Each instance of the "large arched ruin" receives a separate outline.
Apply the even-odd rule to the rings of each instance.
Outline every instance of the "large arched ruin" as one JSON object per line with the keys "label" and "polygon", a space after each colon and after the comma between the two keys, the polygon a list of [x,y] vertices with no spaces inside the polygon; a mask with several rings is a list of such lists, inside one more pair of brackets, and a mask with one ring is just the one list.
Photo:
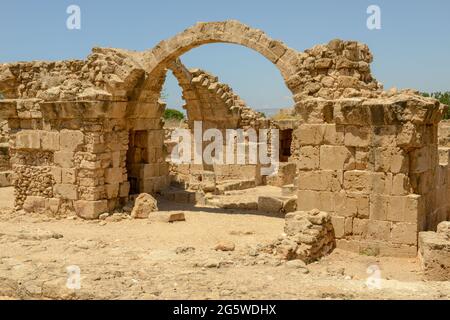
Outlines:
{"label": "large arched ruin", "polygon": [[[339,247],[355,251],[373,248],[386,255],[416,255],[418,232],[434,229],[438,222],[449,219],[447,166],[439,166],[437,130],[444,108],[437,100],[422,97],[411,91],[385,92],[370,73],[372,56],[367,46],[356,42],[335,40],[300,53],[269,37],[262,32],[235,21],[198,24],[144,52],[97,48],[83,61],[39,62],[0,64],[0,90],[6,99],[0,100],[0,118],[7,119],[10,130],[10,149],[15,188],[16,208],[62,215],[73,212],[86,219],[96,219],[102,213],[124,205],[129,197],[131,176],[139,192],[151,193],[166,188],[170,182],[163,147],[164,135],[161,118],[165,106],[158,101],[167,69],[183,72],[175,65],[179,56],[191,49],[208,43],[223,42],[246,46],[262,54],[278,68],[295,99],[295,120],[290,161],[296,165],[297,210],[318,209],[332,214],[336,242]],[[230,120],[227,125],[232,127],[243,111],[224,95],[228,110],[215,110],[214,117],[215,122]],[[206,111],[192,103],[189,112],[191,119],[208,120]]]}

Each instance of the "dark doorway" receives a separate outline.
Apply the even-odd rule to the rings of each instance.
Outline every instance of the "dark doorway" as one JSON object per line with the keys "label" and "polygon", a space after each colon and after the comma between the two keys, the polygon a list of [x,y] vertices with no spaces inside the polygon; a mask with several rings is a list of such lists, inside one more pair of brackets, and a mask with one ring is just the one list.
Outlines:
{"label": "dark doorway", "polygon": [[288,162],[291,155],[291,149],[292,139],[293,129],[288,129],[284,130],[280,130],[280,148],[279,152],[280,158],[280,162]]}

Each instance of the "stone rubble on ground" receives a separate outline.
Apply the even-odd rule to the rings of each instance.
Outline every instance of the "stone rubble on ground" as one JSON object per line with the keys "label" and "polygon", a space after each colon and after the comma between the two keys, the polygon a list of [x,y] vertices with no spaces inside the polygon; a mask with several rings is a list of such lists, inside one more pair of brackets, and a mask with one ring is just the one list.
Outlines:
{"label": "stone rubble on ground", "polygon": [[157,200],[149,194],[144,193],[142,194],[141,194],[136,198],[134,206],[131,213],[131,217],[135,219],[145,219],[149,218],[150,214],[154,212],[158,211],[157,202]]}

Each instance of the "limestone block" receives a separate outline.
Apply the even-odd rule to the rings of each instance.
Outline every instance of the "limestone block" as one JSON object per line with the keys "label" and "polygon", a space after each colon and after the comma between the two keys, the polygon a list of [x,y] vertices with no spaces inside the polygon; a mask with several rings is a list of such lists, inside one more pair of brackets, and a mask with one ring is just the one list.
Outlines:
{"label": "limestone block", "polygon": [[7,187],[12,186],[12,179],[13,171],[2,171],[4,172],[0,172],[0,187]]}
{"label": "limestone block", "polygon": [[420,216],[424,214],[424,208],[422,199],[420,196],[412,195],[407,196],[395,196],[389,197],[388,209],[387,214],[387,220],[391,221],[400,222],[407,222],[411,223],[420,224]]}
{"label": "limestone block", "polygon": [[293,139],[301,145],[320,145],[323,140],[326,127],[325,125],[317,124],[302,124],[298,129],[294,131],[294,135],[295,139]]}
{"label": "limestone block", "polygon": [[296,162],[298,169],[303,170],[314,170],[319,168],[320,159],[319,156],[319,147],[309,146],[304,146],[300,147],[298,159]]}
{"label": "limestone block", "polygon": [[354,167],[354,158],[352,153],[347,147],[341,146],[332,146],[324,145],[320,147],[320,168],[324,170],[342,170],[346,169],[347,170],[352,169],[351,166],[352,164]]}
{"label": "limestone block", "polygon": [[393,175],[392,173],[376,172],[372,172],[370,173],[369,174],[369,185],[370,187],[369,192],[380,194],[386,194],[388,195],[392,193],[392,185]]}
{"label": "limestone block", "polygon": [[63,129],[60,133],[60,149],[63,151],[68,152],[72,152],[76,150],[79,146],[83,144],[84,140],[84,135],[82,131],[76,130],[71,130]]}
{"label": "limestone block", "polygon": [[150,214],[151,213],[157,211],[158,211],[157,203],[156,199],[151,196],[151,195],[144,193],[138,196],[135,201],[135,204],[131,213],[131,216],[136,219],[141,219],[148,218]]}
{"label": "limestone block", "polygon": [[51,167],[51,173],[54,180],[56,184],[58,184],[62,183],[62,169],[59,167]]}
{"label": "limestone block", "polygon": [[160,176],[160,173],[159,168],[160,170],[160,165],[158,164],[145,164],[141,166],[140,178],[143,179],[148,179],[153,177]]}
{"label": "limestone block", "polygon": [[319,195],[321,194],[317,191],[309,190],[299,190],[297,194],[297,210],[302,211],[309,211],[319,207],[320,205],[320,200]]}
{"label": "limestone block", "polygon": [[409,173],[409,158],[407,154],[402,150],[398,148],[384,147],[377,147],[371,149],[369,153],[369,161],[373,166],[374,171],[378,171],[398,173]]}
{"label": "limestone block", "polygon": [[111,158],[112,166],[113,168],[117,168],[121,166],[121,152],[119,151],[115,151],[111,153]]}
{"label": "limestone block", "polygon": [[15,139],[17,149],[40,149],[41,145],[40,136],[40,131],[36,130],[22,130],[24,131],[19,131],[16,135],[16,141]]}
{"label": "limestone block", "polygon": [[262,212],[279,213],[280,213],[283,207],[283,201],[277,198],[273,197],[264,196],[260,196],[258,199],[258,210]]}
{"label": "limestone block", "polygon": [[383,147],[390,146],[394,146],[396,143],[397,135],[396,137],[397,130],[397,126],[393,125],[385,125],[383,126],[377,126],[373,127],[373,133],[371,143],[372,146]]}
{"label": "limestone block", "polygon": [[50,199],[46,199],[46,208],[51,214],[56,215],[60,212],[59,211],[61,204],[61,199],[55,198],[48,198]]}
{"label": "limestone block", "polygon": [[302,190],[328,191],[340,191],[342,188],[342,171],[336,171],[324,170],[320,171],[299,172],[298,181],[299,189]]}
{"label": "limestone block", "polygon": [[342,191],[342,192],[334,194],[335,208],[335,212],[342,216],[347,217],[351,217],[368,218],[370,213],[369,212],[369,197],[370,196],[358,193],[346,192]]}
{"label": "limestone block", "polygon": [[353,226],[352,231],[353,235],[361,236],[365,237],[367,234],[369,220],[367,219],[360,219],[356,218],[354,219],[353,220]]}
{"label": "limestone block", "polygon": [[78,200],[78,195],[77,186],[72,184],[56,184],[54,187],[54,193],[58,196],[64,199],[74,200]]}
{"label": "limestone block", "polygon": [[130,183],[127,181],[120,184],[119,194],[119,197],[127,197],[129,195],[130,191]]}
{"label": "limestone block", "polygon": [[105,170],[105,183],[112,184],[118,184],[122,182],[123,182],[123,169],[121,168],[108,168],[106,169]]}
{"label": "limestone block", "polygon": [[388,213],[390,201],[390,197],[385,195],[373,194],[371,195],[370,196],[370,219],[373,220],[378,220],[383,221],[390,220],[392,219],[388,219]]}
{"label": "limestone block", "polygon": [[171,223],[175,222],[186,221],[185,214],[182,212],[157,212],[157,213],[149,215],[149,220],[151,221],[158,222]]}
{"label": "limestone block", "polygon": [[107,212],[108,210],[108,204],[107,200],[95,201],[90,201],[80,200],[74,202],[74,206],[76,214],[80,217],[87,220],[93,220],[98,219],[101,214]]}
{"label": "limestone block", "polygon": [[46,198],[39,196],[27,196],[23,205],[23,207],[24,211],[32,213],[42,213],[46,208]]}
{"label": "limestone block", "polygon": [[367,226],[367,238],[370,239],[376,240],[389,241],[391,237],[391,225],[392,223],[388,221],[369,220]]}
{"label": "limestone block", "polygon": [[346,126],[345,129],[345,133],[344,144],[348,147],[368,147],[370,144],[371,133],[369,128],[366,126]]}
{"label": "limestone block", "polygon": [[63,184],[75,184],[76,180],[76,169],[71,169],[63,168],[61,171],[61,179]]}
{"label": "limestone block", "polygon": [[430,281],[450,281],[450,239],[444,233],[426,232],[421,232],[419,235],[419,258],[425,278]]}
{"label": "limestone block", "polygon": [[417,246],[418,232],[418,227],[417,223],[396,222],[392,224],[391,238],[390,240],[394,243],[413,245]]}
{"label": "limestone block", "polygon": [[367,171],[355,170],[351,170],[353,171],[348,171],[344,172],[344,183],[343,185],[345,190],[355,192],[371,193],[370,192],[372,188],[371,179],[371,173]]}
{"label": "limestone block", "polygon": [[411,154],[410,158],[411,160],[411,164],[410,169],[412,173],[421,173],[427,171],[431,168],[431,159],[430,152],[428,147],[422,147],[424,148],[417,149],[412,151]]}
{"label": "limestone block", "polygon": [[343,238],[345,235],[345,217],[336,216],[332,216],[331,221],[333,225],[335,236],[337,238]]}
{"label": "limestone block", "polygon": [[323,139],[323,143],[327,145],[344,145],[344,126],[337,125],[333,124],[328,124],[330,125],[325,125],[325,130]]}
{"label": "limestone block", "polygon": [[63,168],[72,168],[73,166],[73,161],[74,153],[72,152],[58,151],[54,153],[54,163],[60,167]]}
{"label": "limestone block", "polygon": [[450,237],[450,221],[442,221],[437,227],[437,233],[440,233],[446,235]]}
{"label": "limestone block", "polygon": [[294,197],[283,201],[283,211],[284,213],[288,213],[297,211],[297,199],[298,198]]}
{"label": "limestone block", "polygon": [[105,186],[103,185],[99,185],[99,186],[79,188],[78,198],[81,200],[91,201],[95,201],[102,200],[106,198],[106,193]]}
{"label": "limestone block", "polygon": [[53,132],[43,131],[40,136],[41,140],[41,146],[43,150],[54,151],[58,151],[60,148],[59,132]]}
{"label": "limestone block", "polygon": [[107,199],[113,199],[118,197],[119,193],[120,184],[106,184],[105,187]]}
{"label": "limestone block", "polygon": [[410,193],[411,189],[408,176],[404,174],[396,174],[393,178],[392,191],[392,195],[398,195],[396,196],[406,195]]}

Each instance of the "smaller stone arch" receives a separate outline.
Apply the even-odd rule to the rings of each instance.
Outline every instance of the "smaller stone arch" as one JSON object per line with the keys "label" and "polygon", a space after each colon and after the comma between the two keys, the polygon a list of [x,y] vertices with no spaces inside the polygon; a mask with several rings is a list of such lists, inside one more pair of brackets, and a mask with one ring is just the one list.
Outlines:
{"label": "smaller stone arch", "polygon": [[187,112],[190,128],[193,121],[201,121],[205,124],[209,123],[211,127],[220,128],[239,128],[251,126],[256,127],[261,126],[254,122],[263,117],[260,114],[249,107],[241,97],[235,93],[230,86],[219,81],[218,77],[208,72],[198,68],[188,70],[179,59],[168,64],[168,68],[172,71],[182,89],[184,99],[186,103],[183,107]]}

